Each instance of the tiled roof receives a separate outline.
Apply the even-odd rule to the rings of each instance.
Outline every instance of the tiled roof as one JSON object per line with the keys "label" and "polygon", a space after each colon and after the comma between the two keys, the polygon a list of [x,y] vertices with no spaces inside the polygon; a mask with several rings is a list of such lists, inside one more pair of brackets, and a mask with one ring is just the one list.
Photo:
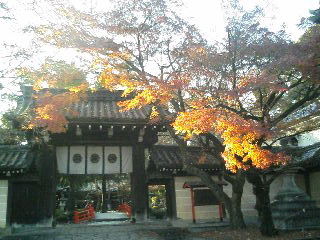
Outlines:
{"label": "tiled roof", "polygon": [[[70,106],[70,110],[66,117],[69,117],[70,122],[83,123],[91,123],[124,124],[135,124],[133,125],[146,124],[149,120],[149,116],[151,111],[151,107],[147,106],[137,109],[126,111],[121,111],[121,109],[117,103],[124,100],[128,100],[130,97],[125,98],[121,96],[124,91],[114,91],[100,90],[93,92],[88,92],[88,93],[84,100],[81,101]],[[42,89],[38,94],[48,91],[54,94],[60,94],[66,91],[62,89]],[[71,117],[71,112],[77,112],[79,116],[75,117]],[[25,101],[30,101],[30,98],[27,98]],[[30,104],[24,103],[24,105],[30,106]]]}
{"label": "tiled roof", "polygon": [[320,168],[320,143],[316,144],[306,147],[301,157],[301,164],[300,164],[303,168],[310,169]]}
{"label": "tiled roof", "polygon": [[16,146],[0,146],[0,174],[12,173],[16,174],[17,173],[22,173],[27,171],[30,167],[33,162],[34,158],[34,156],[30,149],[26,147]]}
{"label": "tiled roof", "polygon": [[[66,116],[70,122],[79,123],[90,123],[122,125],[128,124],[131,125],[144,125],[148,123],[151,110],[151,106],[145,106],[138,109],[127,111],[121,111],[121,108],[117,104],[118,102],[132,98],[132,96],[124,97],[121,96],[123,92],[122,90],[113,91],[103,90],[98,90],[93,92],[88,92],[84,100],[70,106],[69,114]],[[31,86],[24,86],[23,91],[23,99],[17,108],[17,112],[21,113],[25,111],[26,109],[34,107],[32,95],[33,91]],[[39,95],[48,91],[53,94],[61,94],[66,92],[68,90],[62,89],[52,89],[43,89],[35,94]],[[76,117],[72,116],[71,112],[75,111],[80,114]]]}
{"label": "tiled roof", "polygon": [[150,106],[143,107],[139,109],[136,109],[128,111],[121,111],[121,109],[117,103],[127,99],[121,97],[122,91],[111,92],[109,91],[96,91],[98,92],[89,93],[87,99],[78,103],[74,104],[71,109],[79,113],[78,117],[72,119],[72,121],[88,122],[111,123],[115,124],[119,123],[126,124],[126,123],[133,124],[144,124],[148,122],[151,108]]}
{"label": "tiled roof", "polygon": [[291,157],[292,161],[292,164],[301,167],[306,168],[304,169],[320,168],[320,143],[315,143],[308,146],[294,146],[296,147],[290,146],[281,146],[273,147],[270,151],[277,152],[283,152]]}
{"label": "tiled roof", "polygon": [[[179,147],[177,146],[159,145],[155,145],[151,148],[150,155],[150,159],[152,163],[158,169],[177,169],[182,168],[183,164],[182,163],[182,159]],[[197,147],[188,147],[188,153],[191,164],[195,165],[203,169],[212,169],[219,170],[221,169],[221,165],[218,160],[213,157],[213,156],[208,154],[204,154],[201,152],[201,148]],[[201,156],[205,157],[204,161],[200,163],[198,160]]]}

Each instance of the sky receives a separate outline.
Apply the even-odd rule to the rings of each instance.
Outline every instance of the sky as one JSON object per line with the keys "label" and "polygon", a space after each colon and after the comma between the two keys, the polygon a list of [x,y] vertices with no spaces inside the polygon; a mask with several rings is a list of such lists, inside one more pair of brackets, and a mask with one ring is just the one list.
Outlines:
{"label": "sky", "polygon": [[[9,62],[6,56],[10,56],[10,47],[4,48],[2,44],[15,44],[22,48],[28,48],[31,46],[32,36],[21,31],[24,27],[47,20],[52,19],[46,6],[42,5],[36,11],[31,3],[35,0],[3,0],[11,10],[8,12],[0,11],[0,16],[8,16],[14,18],[11,20],[0,19],[1,32],[0,39],[1,48],[0,55],[1,65],[2,69],[7,68],[9,64],[18,65],[22,64],[34,66],[41,64],[48,55],[59,59],[63,59],[69,62],[74,61],[81,66],[81,61],[78,60],[81,56],[74,51],[60,50],[50,47],[42,49],[42,53],[33,58],[28,59],[20,62]],[[293,40],[297,40],[303,31],[297,27],[302,17],[309,17],[309,9],[315,9],[319,8],[319,0],[239,0],[246,10],[253,9],[254,6],[258,5],[264,8],[265,16],[262,24],[274,31],[278,31],[285,25],[288,33]],[[199,28],[201,32],[209,41],[213,41],[221,39],[225,33],[224,23],[225,19],[223,15],[221,0],[182,0],[184,6],[179,9],[180,15],[189,20]],[[100,11],[108,8],[108,1],[104,0],[69,0],[80,6],[90,7],[94,11]],[[10,88],[9,91],[16,91],[16,88],[11,87],[12,75],[11,73],[8,78],[0,78],[0,81]],[[43,15],[44,19],[40,19],[39,15]],[[7,107],[2,104],[1,109]],[[38,49],[34,45],[33,49]]]}
{"label": "sky", "polygon": [[[297,25],[302,17],[308,17],[310,9],[317,9],[319,6],[319,0],[239,0],[245,9],[249,10],[258,5],[264,8],[265,12],[264,22],[261,23],[274,31],[280,30],[283,25],[286,25],[287,31],[293,40],[297,40],[304,30],[298,29]],[[45,20],[50,20],[51,17],[47,8],[43,6],[36,10],[32,9],[32,2],[35,0],[1,0],[6,2],[11,11],[8,15],[15,18],[14,20],[0,20],[2,31],[6,33],[0,35],[0,43],[15,43],[22,47],[29,47],[31,37],[21,32],[21,28],[43,21],[37,14],[42,14]],[[182,0],[184,6],[179,9],[182,16],[188,19],[198,27],[208,40],[218,40],[225,35],[223,11],[221,7],[221,0]],[[107,0],[69,0],[76,4],[92,8],[93,10],[99,11],[108,7]],[[48,51],[53,51],[52,48]],[[69,54],[62,54],[65,56]]]}
{"label": "sky", "polygon": [[[1,49],[0,54],[0,70],[8,68],[10,63],[16,66],[22,64],[34,66],[41,64],[48,55],[57,59],[63,59],[67,61],[77,61],[81,66],[81,61],[74,59],[82,57],[74,51],[63,51],[48,47],[39,55],[33,58],[16,62],[8,62],[11,51],[10,47],[6,47],[2,44],[12,45],[16,45],[22,48],[28,48],[31,46],[32,36],[22,32],[23,27],[44,21],[39,16],[39,14],[44,16],[44,20],[50,20],[51,18],[47,8],[43,6],[35,11],[31,3],[36,0],[1,0],[1,2],[5,2],[11,10],[7,12],[0,9],[0,16],[10,17],[14,19],[0,19],[0,29],[1,27],[0,42]],[[320,0],[239,0],[246,10],[252,9],[257,5],[261,6],[265,12],[265,16],[262,24],[274,31],[278,31],[284,26],[286,26],[286,30],[293,41],[297,40],[302,34],[304,30],[298,28],[301,18],[310,16],[309,11],[310,10],[319,8]],[[209,41],[213,41],[221,39],[225,33],[225,18],[221,6],[221,0],[182,0],[184,5],[180,10],[180,15],[189,20],[199,28],[201,32]],[[107,0],[70,0],[76,4],[92,8],[93,11],[99,11],[108,9]],[[0,91],[0,96],[5,92],[9,93],[18,91],[17,87],[12,86],[11,81],[13,80],[11,73],[5,78],[0,78],[0,83],[4,84],[6,88]],[[14,107],[14,103],[0,100],[0,113]],[[314,136],[320,140],[320,129]]]}
{"label": "sky", "polygon": [[[319,0],[240,0],[244,8],[247,10],[253,9],[257,5],[263,7],[265,11],[265,20],[262,24],[270,28],[270,30],[279,31],[283,25],[287,25],[287,31],[293,40],[297,40],[304,30],[298,30],[297,24],[299,24],[302,17],[309,17],[309,10],[315,9],[319,8]],[[185,6],[185,15],[192,19],[195,24],[201,28],[203,34],[204,34],[209,38],[217,39],[224,34],[224,28],[223,24],[224,20],[223,12],[221,8],[221,3],[217,0],[184,0]]]}

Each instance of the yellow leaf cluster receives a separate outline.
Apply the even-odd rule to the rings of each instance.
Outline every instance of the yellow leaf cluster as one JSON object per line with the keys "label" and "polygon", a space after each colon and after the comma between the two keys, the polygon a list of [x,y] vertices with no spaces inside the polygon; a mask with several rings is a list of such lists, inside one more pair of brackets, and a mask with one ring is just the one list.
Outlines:
{"label": "yellow leaf cluster", "polygon": [[159,117],[159,113],[154,105],[151,110],[150,117],[151,120]]}
{"label": "yellow leaf cluster", "polygon": [[126,90],[127,91],[123,94],[125,95],[130,94],[133,90],[138,88],[143,85],[142,83],[138,81],[134,81],[135,77],[134,75],[128,72],[121,72],[117,71],[114,67],[110,66],[105,66],[103,71],[101,73],[98,78],[98,84],[102,87],[106,89],[108,89],[112,91],[118,89],[125,88]]}
{"label": "yellow leaf cluster", "polygon": [[185,134],[185,139],[191,138],[193,134],[199,134],[212,131],[214,126],[214,122],[216,121],[216,115],[214,114],[214,110],[210,109],[196,109],[198,110],[194,110],[187,112],[183,112],[179,113],[176,119],[172,125],[178,133],[182,133]]}
{"label": "yellow leaf cluster", "polygon": [[132,99],[126,100],[118,103],[118,104],[124,111],[137,108],[141,108],[142,106],[155,104],[156,103],[162,105],[164,105],[168,103],[172,98],[172,94],[169,92],[161,89],[157,90],[145,89],[136,94]]}
{"label": "yellow leaf cluster", "polygon": [[84,83],[78,86],[70,87],[69,90],[70,92],[79,93],[84,92],[88,89],[89,85],[88,83]]}
{"label": "yellow leaf cluster", "polygon": [[240,169],[247,169],[253,166],[260,169],[264,169],[273,165],[286,164],[289,158],[281,154],[271,152],[270,150],[263,149],[259,144],[259,139],[267,137],[270,132],[263,128],[256,123],[236,116],[236,115],[228,117],[230,118],[220,118],[215,124],[215,130],[220,133],[224,140],[225,150],[222,155],[225,160],[226,166],[229,169],[234,172]]}

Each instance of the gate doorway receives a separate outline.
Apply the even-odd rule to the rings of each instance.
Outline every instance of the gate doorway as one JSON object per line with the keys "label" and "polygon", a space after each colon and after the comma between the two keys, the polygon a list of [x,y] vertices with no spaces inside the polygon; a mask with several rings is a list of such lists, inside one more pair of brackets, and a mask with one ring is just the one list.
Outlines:
{"label": "gate doorway", "polygon": [[148,187],[149,211],[149,218],[154,219],[152,218],[159,219],[166,219],[168,216],[167,209],[167,203],[166,190],[165,185],[149,185]]}
{"label": "gate doorway", "polygon": [[148,218],[153,219],[165,219],[169,218],[173,219],[176,218],[176,210],[175,193],[174,182],[172,178],[165,179],[149,179],[148,188],[148,201],[149,205],[148,210]]}

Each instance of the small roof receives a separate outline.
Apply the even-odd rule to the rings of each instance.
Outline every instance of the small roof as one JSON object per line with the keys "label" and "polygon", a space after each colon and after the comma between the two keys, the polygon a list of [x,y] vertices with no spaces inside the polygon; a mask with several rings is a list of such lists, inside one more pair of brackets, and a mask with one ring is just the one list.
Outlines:
{"label": "small roof", "polygon": [[[162,145],[155,145],[151,148],[150,155],[150,159],[152,163],[156,169],[182,169],[183,165],[181,154],[178,146]],[[217,170],[221,170],[222,168],[221,163],[211,155],[202,152],[200,147],[188,147],[189,158],[192,164],[202,169]],[[202,161],[200,163],[199,160],[201,157]]]}
{"label": "small roof", "polygon": [[34,158],[34,156],[30,149],[31,148],[20,146],[10,146],[4,145],[6,146],[0,146],[0,174],[15,173],[21,173],[25,172],[29,169],[33,162]]}

